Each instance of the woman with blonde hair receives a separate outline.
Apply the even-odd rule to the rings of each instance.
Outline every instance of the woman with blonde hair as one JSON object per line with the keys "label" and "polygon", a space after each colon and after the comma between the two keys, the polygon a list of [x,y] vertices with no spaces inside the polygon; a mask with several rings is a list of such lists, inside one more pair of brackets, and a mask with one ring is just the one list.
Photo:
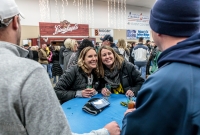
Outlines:
{"label": "woman with blonde hair", "polygon": [[99,85],[98,72],[98,59],[97,54],[94,48],[92,47],[85,47],[81,52],[78,59],[78,64],[73,66],[66,70],[54,88],[55,92],[56,92],[57,96],[61,103],[63,103],[73,98],[78,97],[83,97],[88,98],[93,96],[97,93]]}
{"label": "woman with blonde hair", "polygon": [[127,48],[126,43],[124,39],[119,39],[117,44],[118,48],[119,51],[122,56],[128,61],[129,61],[130,53],[129,49]]}
{"label": "woman with blonde hair", "polygon": [[72,50],[74,52],[78,51],[77,50],[78,43],[77,42],[75,39],[72,39],[71,51]]}
{"label": "woman with blonde hair", "polygon": [[70,58],[67,68],[71,68],[70,67],[77,64],[78,60],[78,58],[82,50],[87,47],[94,47],[93,43],[91,43],[93,42],[88,39],[84,39],[79,46],[77,51],[74,55],[73,53],[73,57]]}
{"label": "woman with blonde hair", "polygon": [[63,53],[64,59],[63,66],[63,70],[64,72],[67,68],[68,63],[70,58],[73,53],[73,43],[76,43],[71,39],[66,39],[64,43],[65,47],[65,49]]}
{"label": "woman with blonde hair", "polygon": [[144,81],[144,80],[140,75],[140,74],[135,68],[133,64],[125,60],[124,59],[124,58],[118,55],[111,47],[107,46],[102,46],[99,51],[98,55],[99,71],[101,79],[100,81],[101,83],[101,89],[102,87],[101,93],[106,96],[108,89],[104,87],[107,82],[111,87],[111,92],[117,94],[124,94],[131,97],[133,96],[137,96],[137,93],[142,85]]}

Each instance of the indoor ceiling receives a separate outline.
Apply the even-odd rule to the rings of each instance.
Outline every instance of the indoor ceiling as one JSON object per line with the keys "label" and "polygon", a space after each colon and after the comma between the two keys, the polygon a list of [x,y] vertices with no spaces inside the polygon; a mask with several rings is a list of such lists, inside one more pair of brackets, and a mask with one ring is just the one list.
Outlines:
{"label": "indoor ceiling", "polygon": [[[154,3],[155,3],[156,0],[126,0],[126,3],[129,5],[133,5],[143,7],[152,8]],[[101,0],[104,1],[108,1],[106,0]],[[118,0],[116,0],[115,0],[117,3]],[[121,3],[121,0],[119,0],[120,1]],[[115,1],[113,0],[111,0],[113,1]]]}

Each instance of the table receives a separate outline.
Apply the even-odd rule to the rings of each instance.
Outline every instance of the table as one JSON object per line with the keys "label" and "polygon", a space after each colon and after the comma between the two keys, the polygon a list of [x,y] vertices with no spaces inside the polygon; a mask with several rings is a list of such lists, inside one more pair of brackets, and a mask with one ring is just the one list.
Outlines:
{"label": "table", "polygon": [[[72,132],[82,134],[80,133],[85,133],[102,128],[108,123],[112,121],[116,121],[119,125],[121,129],[122,124],[123,116],[124,118],[124,113],[127,109],[128,108],[121,105],[120,104],[121,101],[126,102],[127,100],[126,96],[121,94],[111,94],[111,95],[109,98],[110,105],[102,111],[102,112],[95,116],[87,113],[82,110],[82,108],[87,101],[91,99],[87,98],[75,98],[68,101],[62,104],[62,107],[69,123]],[[100,98],[103,96],[100,94],[98,94],[91,98]]]}

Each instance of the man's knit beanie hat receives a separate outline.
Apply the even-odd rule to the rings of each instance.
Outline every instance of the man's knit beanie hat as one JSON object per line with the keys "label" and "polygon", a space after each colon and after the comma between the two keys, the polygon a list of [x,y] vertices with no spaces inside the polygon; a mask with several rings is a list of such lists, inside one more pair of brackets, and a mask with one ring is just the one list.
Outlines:
{"label": "man's knit beanie hat", "polygon": [[153,7],[151,11],[150,18],[150,25],[151,29],[157,33],[173,36],[178,37],[189,37],[199,32],[200,28],[200,0],[157,0]]}

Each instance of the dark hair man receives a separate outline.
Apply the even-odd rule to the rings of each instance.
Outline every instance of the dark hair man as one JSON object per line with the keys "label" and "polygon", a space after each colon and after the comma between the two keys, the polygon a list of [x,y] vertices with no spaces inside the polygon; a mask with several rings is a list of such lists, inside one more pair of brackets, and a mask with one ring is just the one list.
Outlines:
{"label": "dark hair man", "polygon": [[106,35],[102,38],[99,39],[102,40],[102,45],[106,45],[112,47],[115,52],[120,55],[120,53],[117,46],[116,46],[114,42],[113,44],[113,37],[110,35]]}
{"label": "dark hair man", "polygon": [[31,46],[30,48],[28,44],[24,44],[23,47],[30,52],[28,54],[26,57],[26,58],[33,59],[33,51],[31,50]]}
{"label": "dark hair man", "polygon": [[121,135],[200,135],[200,107],[199,103],[200,95],[200,85],[199,81],[200,67],[200,32],[199,34],[200,26],[200,0],[157,0],[151,11],[150,18],[150,26],[152,30],[152,36],[157,46],[162,52],[158,59],[158,65],[159,69],[146,80],[138,94],[136,102],[136,110],[128,110],[123,121],[123,127]]}

